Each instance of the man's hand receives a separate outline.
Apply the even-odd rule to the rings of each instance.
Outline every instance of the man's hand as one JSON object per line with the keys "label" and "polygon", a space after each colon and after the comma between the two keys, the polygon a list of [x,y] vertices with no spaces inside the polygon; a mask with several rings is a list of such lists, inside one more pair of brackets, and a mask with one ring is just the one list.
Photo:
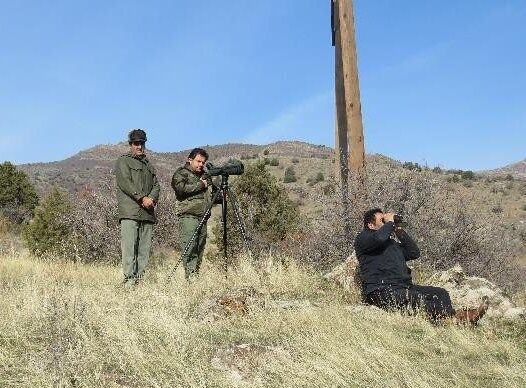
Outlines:
{"label": "man's hand", "polygon": [[155,206],[155,202],[151,198],[144,196],[141,200],[141,206],[144,208],[149,209],[154,207]]}
{"label": "man's hand", "polygon": [[204,188],[207,188],[208,186],[208,181],[204,178],[202,178],[200,179],[204,186]]}
{"label": "man's hand", "polygon": [[394,217],[395,213],[388,212],[390,213],[384,213],[383,215],[384,223],[390,222],[394,222]]}

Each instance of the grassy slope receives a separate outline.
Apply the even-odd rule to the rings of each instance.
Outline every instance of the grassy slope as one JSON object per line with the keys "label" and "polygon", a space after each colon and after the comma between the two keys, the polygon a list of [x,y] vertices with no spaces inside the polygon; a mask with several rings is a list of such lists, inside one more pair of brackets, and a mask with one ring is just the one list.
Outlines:
{"label": "grassy slope", "polygon": [[[317,275],[301,269],[292,264],[286,267],[275,265],[263,275],[244,263],[226,277],[211,267],[205,269],[198,282],[187,286],[178,275],[174,281],[166,283],[167,264],[151,270],[143,284],[131,292],[121,288],[119,269],[111,267],[42,262],[23,255],[0,256],[0,386],[68,386],[103,387],[228,386],[325,387],[329,386],[408,387],[517,387],[526,385],[526,330],[524,326],[508,326],[493,324],[471,330],[453,326],[435,327],[418,317],[405,317],[380,311],[348,308],[351,301]],[[232,316],[205,324],[195,316],[196,307],[206,298],[215,298],[229,290],[249,286],[260,292],[257,305],[253,305],[247,316]],[[245,362],[246,381],[236,380],[212,367],[210,361],[217,349],[240,343],[252,343],[281,347],[285,351],[273,357],[254,357]],[[276,299],[310,299],[312,307],[284,309],[275,304]]]}

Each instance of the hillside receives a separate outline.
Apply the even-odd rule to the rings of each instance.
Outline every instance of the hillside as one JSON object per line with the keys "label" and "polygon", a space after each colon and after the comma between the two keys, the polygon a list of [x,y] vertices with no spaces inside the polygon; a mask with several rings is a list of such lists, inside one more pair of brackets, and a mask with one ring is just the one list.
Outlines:
{"label": "hillside", "polygon": [[526,385],[526,328],[523,323],[490,322],[473,329],[453,325],[433,326],[421,316],[410,317],[357,305],[357,296],[345,294],[318,274],[301,268],[289,261],[285,265],[269,262],[257,270],[243,261],[230,271],[227,278],[219,269],[208,265],[197,283],[187,284],[180,273],[169,282],[166,277],[173,261],[156,262],[149,270],[147,279],[135,290],[127,290],[118,285],[120,276],[116,267],[35,260],[22,253],[0,256],[0,344],[0,385],[4,387],[304,387],[489,387],[515,388]]}
{"label": "hillside", "polygon": [[[321,193],[334,192],[335,188],[334,179],[334,150],[328,147],[293,141],[283,141],[266,145],[229,144],[212,146],[204,145],[210,154],[210,160],[218,165],[231,158],[238,158],[249,164],[257,158],[275,159],[279,164],[276,166],[268,165],[269,170],[279,181],[283,181],[286,167],[293,167],[298,181],[284,185],[306,214],[311,214]],[[127,151],[127,144],[121,143],[116,145],[101,145],[82,151],[71,157],[61,161],[21,165],[18,167],[27,173],[41,194],[47,192],[52,185],[63,187],[73,194],[86,186],[93,188],[112,186],[114,177],[112,170],[116,158]],[[473,178],[465,179],[458,170],[446,171],[434,169],[425,177],[435,177],[448,181],[452,189],[474,197],[486,211],[500,212],[515,222],[526,221],[526,181],[519,179],[515,180],[500,174],[476,174]],[[163,188],[171,193],[170,180],[176,168],[184,163],[189,150],[165,153],[152,151],[148,151],[149,158],[156,165]],[[370,169],[389,169],[393,176],[397,176],[408,167],[411,169],[415,166],[407,163],[403,164],[384,155],[367,155],[367,163]],[[520,175],[520,168],[526,165],[524,161],[500,170]],[[418,175],[418,169],[411,172]]]}
{"label": "hillside", "polygon": [[526,179],[526,159],[500,168],[499,168],[483,172],[490,176],[505,176],[509,175],[517,179]]}

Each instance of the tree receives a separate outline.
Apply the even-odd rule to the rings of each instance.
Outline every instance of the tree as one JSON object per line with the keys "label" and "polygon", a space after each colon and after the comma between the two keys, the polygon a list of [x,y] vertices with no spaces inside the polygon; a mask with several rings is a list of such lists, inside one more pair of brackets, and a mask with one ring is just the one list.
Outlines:
{"label": "tree", "polygon": [[38,197],[34,187],[25,173],[16,169],[14,165],[9,162],[0,163],[0,214],[11,221],[19,224],[30,219],[38,202]]}
{"label": "tree", "polygon": [[45,197],[35,211],[35,215],[31,223],[27,225],[24,231],[24,238],[31,253],[41,256],[47,253],[60,253],[62,246],[62,242],[66,241],[70,233],[71,228],[68,220],[68,216],[72,210],[72,206],[66,195],[54,187],[50,193]]}

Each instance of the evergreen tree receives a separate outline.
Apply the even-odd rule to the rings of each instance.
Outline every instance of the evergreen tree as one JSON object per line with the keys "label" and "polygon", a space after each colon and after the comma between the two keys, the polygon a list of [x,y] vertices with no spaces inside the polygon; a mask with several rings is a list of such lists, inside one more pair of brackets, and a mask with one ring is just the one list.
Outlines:
{"label": "evergreen tree", "polygon": [[[298,228],[298,211],[297,206],[288,196],[286,191],[268,171],[263,160],[247,166],[243,175],[239,176],[232,186],[237,198],[242,214],[251,235],[259,244],[263,244],[262,248],[284,240],[289,234]],[[228,221],[229,253],[240,253],[243,247],[240,234],[236,227],[232,227],[234,217],[231,204],[228,209]],[[221,252],[223,248],[222,237],[222,225],[219,219],[213,228],[214,241]]]}
{"label": "evergreen tree", "polygon": [[72,206],[66,195],[54,187],[50,193],[45,197],[35,211],[35,215],[31,223],[27,225],[24,231],[24,238],[31,253],[38,255],[43,255],[47,253],[56,253],[61,251],[62,245],[69,235],[70,229],[68,218],[72,210]]}
{"label": "evergreen tree", "polygon": [[28,177],[24,172],[17,170],[15,166],[9,162],[0,163],[0,215],[15,223],[21,223],[28,220],[32,217],[35,208],[38,203],[38,197],[35,189]]}
{"label": "evergreen tree", "polygon": [[293,167],[291,166],[290,166],[286,168],[284,175],[284,180],[283,178],[284,183],[289,183],[298,181],[295,175],[295,171]]}

